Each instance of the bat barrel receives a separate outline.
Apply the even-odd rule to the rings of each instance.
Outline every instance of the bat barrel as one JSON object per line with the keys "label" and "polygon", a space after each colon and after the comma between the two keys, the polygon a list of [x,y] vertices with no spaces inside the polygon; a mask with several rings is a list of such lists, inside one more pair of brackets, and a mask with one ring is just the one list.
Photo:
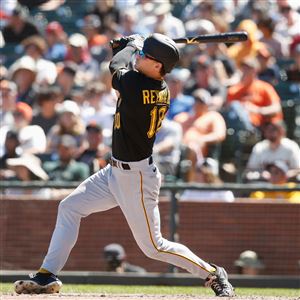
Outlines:
{"label": "bat barrel", "polygon": [[231,43],[245,41],[249,38],[247,32],[241,31],[243,32],[231,32],[214,34],[198,35],[200,36],[190,37],[180,38],[174,39],[174,42],[179,43],[191,44],[206,43],[221,43],[219,42],[226,43]]}

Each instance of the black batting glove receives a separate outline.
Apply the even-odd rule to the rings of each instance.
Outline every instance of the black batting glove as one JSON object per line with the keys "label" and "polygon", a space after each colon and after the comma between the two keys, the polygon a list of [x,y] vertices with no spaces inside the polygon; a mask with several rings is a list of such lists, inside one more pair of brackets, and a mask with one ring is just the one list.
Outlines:
{"label": "black batting glove", "polygon": [[110,43],[111,49],[112,47],[113,56],[120,51],[125,48],[130,40],[128,37],[122,37],[120,38],[111,40]]}
{"label": "black batting glove", "polygon": [[123,49],[128,45],[132,46],[136,49],[138,50],[142,49],[143,45],[144,38],[142,36],[135,34],[137,35],[126,36],[116,39],[111,40],[110,43],[111,49],[112,47],[113,56],[117,53]]}

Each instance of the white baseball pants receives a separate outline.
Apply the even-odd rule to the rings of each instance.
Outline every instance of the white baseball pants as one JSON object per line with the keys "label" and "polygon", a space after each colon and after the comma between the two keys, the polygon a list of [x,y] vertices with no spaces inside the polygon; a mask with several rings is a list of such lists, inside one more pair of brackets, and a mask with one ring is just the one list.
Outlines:
{"label": "white baseball pants", "polygon": [[184,269],[197,276],[204,279],[214,270],[212,266],[201,259],[192,252],[184,245],[166,240],[162,237],[160,227],[160,216],[158,206],[158,199],[161,181],[161,175],[157,167],[153,164],[149,164],[148,158],[141,161],[128,163],[130,170],[122,170],[120,161],[117,168],[110,165],[91,176],[82,183],[67,197],[59,204],[56,226],[54,230],[48,251],[41,267],[55,274],[59,272],[65,264],[71,251],[77,240],[81,218],[85,217],[93,213],[107,210],[117,206],[120,207],[129,225],[135,239],[140,248],[148,257],[168,263]]}

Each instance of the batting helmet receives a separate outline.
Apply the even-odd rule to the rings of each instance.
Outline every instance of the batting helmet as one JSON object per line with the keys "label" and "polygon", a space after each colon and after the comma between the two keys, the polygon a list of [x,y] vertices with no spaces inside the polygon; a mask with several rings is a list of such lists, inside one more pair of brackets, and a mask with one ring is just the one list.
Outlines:
{"label": "batting helmet", "polygon": [[146,54],[163,64],[164,69],[166,73],[169,73],[179,60],[179,51],[174,41],[168,37],[164,35],[157,33],[152,34],[152,35],[145,39],[144,44],[142,51]]}

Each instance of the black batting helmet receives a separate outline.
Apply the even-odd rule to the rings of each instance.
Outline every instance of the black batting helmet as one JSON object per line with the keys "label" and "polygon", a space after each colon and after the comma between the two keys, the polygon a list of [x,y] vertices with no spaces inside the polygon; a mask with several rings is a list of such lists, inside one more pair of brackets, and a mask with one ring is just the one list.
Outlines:
{"label": "black batting helmet", "polygon": [[152,34],[152,35],[145,39],[144,44],[142,51],[146,54],[163,64],[164,69],[166,73],[169,73],[179,60],[179,51],[174,41],[168,37],[164,35],[157,33]]}

